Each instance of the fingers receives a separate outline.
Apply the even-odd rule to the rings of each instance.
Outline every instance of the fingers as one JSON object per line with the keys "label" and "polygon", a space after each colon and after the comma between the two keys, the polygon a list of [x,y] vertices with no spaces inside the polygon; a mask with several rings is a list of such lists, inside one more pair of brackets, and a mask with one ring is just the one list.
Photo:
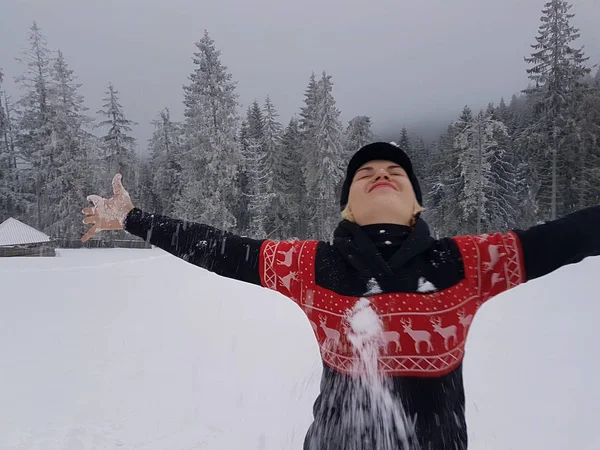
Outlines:
{"label": "fingers", "polygon": [[122,181],[122,176],[119,172],[113,177],[112,183],[113,191],[115,195],[116,196],[121,194],[123,190]]}
{"label": "fingers", "polygon": [[98,217],[93,215],[92,216],[88,216],[83,219],[83,223],[85,224],[89,224],[94,223],[94,224],[98,221]]}
{"label": "fingers", "polygon": [[93,207],[87,207],[82,210],[83,215],[84,214],[87,215],[91,215],[95,214],[95,208]]}
{"label": "fingers", "polygon": [[86,199],[94,204],[94,207],[97,207],[104,199],[101,197],[97,195],[89,195]]}
{"label": "fingers", "polygon": [[87,231],[81,239],[82,242],[85,242],[91,238],[96,232],[96,225],[95,225]]}

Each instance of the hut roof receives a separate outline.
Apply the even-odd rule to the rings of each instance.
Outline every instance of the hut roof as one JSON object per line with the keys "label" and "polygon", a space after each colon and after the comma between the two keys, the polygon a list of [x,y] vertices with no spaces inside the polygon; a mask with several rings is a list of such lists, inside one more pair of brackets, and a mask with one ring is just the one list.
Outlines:
{"label": "hut roof", "polygon": [[0,224],[0,247],[5,246],[10,246],[31,244],[47,242],[51,241],[50,237],[40,231],[13,218],[9,218]]}

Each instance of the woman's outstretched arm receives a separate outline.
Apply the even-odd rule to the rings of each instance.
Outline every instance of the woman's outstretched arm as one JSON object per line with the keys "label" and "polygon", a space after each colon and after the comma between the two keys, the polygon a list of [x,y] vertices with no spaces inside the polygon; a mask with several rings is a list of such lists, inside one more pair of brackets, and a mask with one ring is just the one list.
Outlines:
{"label": "woman's outstretched arm", "polygon": [[260,285],[259,266],[260,251],[263,240],[259,240],[243,237],[203,224],[176,219],[161,215],[144,212],[137,208],[133,208],[127,215],[124,221],[124,230],[192,264],[196,265],[223,276]]}
{"label": "woman's outstretched arm", "polygon": [[108,199],[92,194],[87,198],[95,206],[84,208],[82,212],[87,216],[83,219],[84,223],[93,225],[82,238],[84,242],[101,230],[124,230],[139,237],[156,246],[188,262],[220,275],[238,280],[260,285],[259,265],[262,245],[264,241],[238,236],[207,225],[171,218],[163,215],[151,214],[134,207],[129,195],[121,183],[121,174],[116,174],[112,182],[114,196]]}

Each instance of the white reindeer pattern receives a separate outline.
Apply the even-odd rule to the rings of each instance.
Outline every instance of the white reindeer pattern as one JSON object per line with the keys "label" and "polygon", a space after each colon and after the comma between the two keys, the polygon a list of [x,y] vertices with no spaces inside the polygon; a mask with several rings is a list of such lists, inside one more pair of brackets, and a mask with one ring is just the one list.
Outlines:
{"label": "white reindeer pattern", "polygon": [[326,322],[327,320],[325,316],[319,315],[320,322],[320,326],[323,330],[326,336],[326,339],[323,344],[324,348],[336,349],[340,344],[340,332],[335,329],[327,327]]}
{"label": "white reindeer pattern", "polygon": [[284,256],[284,260],[282,261],[278,260],[277,262],[279,265],[283,265],[287,267],[291,267],[293,254],[297,251],[297,247],[293,246],[287,251],[279,251],[277,252],[278,256],[280,254]]}
{"label": "white reindeer pattern", "polygon": [[289,274],[283,277],[280,277],[280,280],[283,286],[289,291],[290,291],[290,285],[292,280],[297,281],[298,281],[297,273],[295,272],[290,272]]}
{"label": "white reindeer pattern", "polygon": [[488,245],[488,249],[490,260],[490,262],[484,264],[486,265],[485,271],[488,272],[492,271],[498,262],[500,261],[501,257],[506,255],[504,252],[500,251],[500,245]]}
{"label": "white reindeer pattern", "polygon": [[464,309],[462,309],[458,311],[458,318],[459,322],[463,327],[463,337],[466,337],[467,332],[468,328],[471,324],[473,319],[473,315],[471,314],[465,316],[465,312]]}
{"label": "white reindeer pattern", "polygon": [[410,318],[406,319],[400,319],[403,326],[404,332],[408,334],[415,342],[415,350],[417,354],[420,354],[420,349],[419,344],[424,341],[427,345],[427,351],[429,352],[433,351],[433,347],[431,343],[431,335],[428,331],[422,330],[416,330],[412,329],[412,322]]}
{"label": "white reindeer pattern", "polygon": [[395,343],[395,351],[398,352],[402,350],[400,342],[400,333],[396,331],[385,331],[382,336],[383,340],[383,345],[384,353],[387,354],[388,352],[388,343]]}
{"label": "white reindeer pattern", "polygon": [[457,325],[451,325],[447,327],[442,327],[442,319],[439,317],[431,317],[430,321],[433,326],[434,331],[440,335],[444,338],[444,345],[446,350],[449,350],[449,342],[450,338],[454,338],[455,345],[457,341]]}

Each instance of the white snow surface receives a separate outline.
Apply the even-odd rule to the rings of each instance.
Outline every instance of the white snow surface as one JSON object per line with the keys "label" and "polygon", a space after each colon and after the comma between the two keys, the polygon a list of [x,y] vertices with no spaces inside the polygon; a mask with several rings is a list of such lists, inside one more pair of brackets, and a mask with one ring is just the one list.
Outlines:
{"label": "white snow surface", "polygon": [[[81,450],[104,449],[135,450],[249,449],[268,450],[301,449],[305,432],[312,419],[311,408],[319,388],[321,361],[310,325],[297,305],[276,292],[217,276],[159,250],[85,249],[59,250],[56,258],[0,258],[0,450]],[[464,369],[470,449],[560,449],[597,450],[600,446],[596,425],[600,412],[599,363],[598,359],[600,298],[595,280],[600,272],[600,258],[590,258],[491,299],[475,317],[469,338]]]}

